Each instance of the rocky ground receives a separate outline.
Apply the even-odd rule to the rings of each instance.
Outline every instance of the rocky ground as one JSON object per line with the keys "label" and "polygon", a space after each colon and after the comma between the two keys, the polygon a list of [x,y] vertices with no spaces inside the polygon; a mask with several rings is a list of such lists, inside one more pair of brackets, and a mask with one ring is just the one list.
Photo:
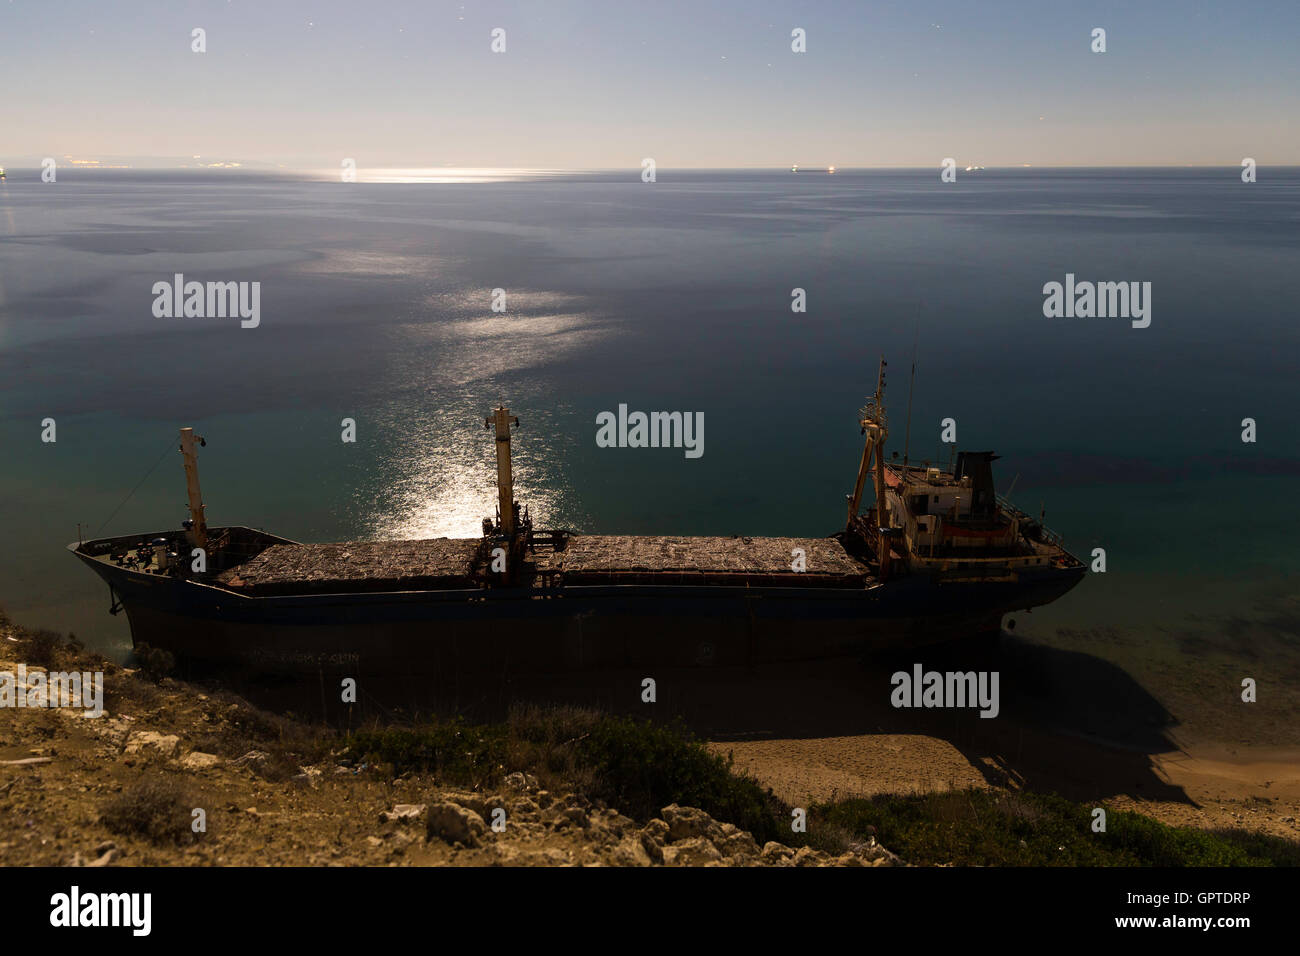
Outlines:
{"label": "rocky ground", "polygon": [[[164,679],[160,684],[89,654],[57,649],[57,669],[99,669],[106,675],[105,715],[91,719],[72,709],[0,709],[0,865],[886,865],[900,862],[879,846],[852,844],[836,855],[772,843],[760,846],[750,836],[691,807],[666,806],[649,822],[584,798],[582,781],[511,775],[495,788],[458,788],[427,774],[400,774],[347,761],[338,737],[260,710],[235,696]],[[1300,762],[1294,748],[1171,746],[1124,750],[1055,729],[1032,708],[1001,721],[955,722],[951,714],[909,715],[907,724],[863,690],[874,676],[824,664],[793,674],[736,678],[734,687],[712,674],[706,699],[713,709],[695,721],[730,731],[710,746],[793,808],[855,796],[984,787],[1060,794],[1070,799],[1139,812],[1171,825],[1258,832],[1294,840],[1300,835]],[[31,676],[45,651],[0,616],[0,675],[25,662]],[[783,700],[787,725],[774,726],[770,700]],[[739,732],[752,727],[769,729],[752,740]]]}
{"label": "rocky ground", "polygon": [[[167,678],[157,685],[135,672],[87,655],[59,650],[56,669],[104,671],[106,712],[96,719],[78,710],[0,708],[0,865],[504,865],[757,866],[898,865],[897,857],[873,843],[852,845],[840,856],[769,842],[760,847],[752,836],[697,809],[672,805],[644,824],[572,792],[544,789],[532,775],[509,774],[499,788],[479,792],[443,786],[429,775],[409,774],[393,779],[379,768],[352,765],[339,756],[338,740],[257,710],[235,696],[202,691]],[[0,621],[0,674],[26,663],[30,676],[38,671],[27,635]]]}

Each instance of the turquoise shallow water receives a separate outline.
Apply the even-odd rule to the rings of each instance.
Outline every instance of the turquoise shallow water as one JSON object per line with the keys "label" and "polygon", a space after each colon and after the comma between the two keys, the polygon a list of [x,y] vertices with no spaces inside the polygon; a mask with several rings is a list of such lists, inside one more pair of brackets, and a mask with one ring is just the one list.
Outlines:
{"label": "turquoise shallow water", "polygon": [[[1300,641],[1285,610],[1299,564],[1295,277],[1300,266],[1300,172],[1276,169],[1245,187],[1231,170],[990,170],[948,189],[928,172],[838,172],[834,177],[735,172],[663,174],[655,185],[609,174],[461,185],[351,185],[257,178],[70,171],[50,188],[12,173],[0,196],[0,603],[21,623],[75,631],[92,646],[121,651],[126,623],[106,615],[107,591],[62,550],[81,524],[91,536],[176,525],[186,514],[180,456],[165,453],[183,423],[209,439],[200,462],[210,522],[250,524],[303,540],[473,534],[493,506],[492,444],[482,417],[501,398],[524,420],[516,441],[519,495],[542,523],[604,532],[815,534],[837,529],[861,445],[854,419],[887,352],[893,447],[901,450],[912,346],[919,356],[911,440],[913,458],[939,456],[939,419],[956,417],[960,447],[997,449],[996,480],[1026,511],[1040,508],[1076,552],[1104,546],[1109,568],[1031,619],[1034,629],[1194,625],[1264,616],[1283,641]],[[1153,282],[1152,326],[1139,330],[1118,319],[1044,319],[1041,286],[1070,272],[1082,278]],[[261,326],[242,330],[235,319],[155,319],[151,286],[179,272],[198,280],[261,281]],[[597,448],[594,416],[619,407],[704,412],[705,455],[690,461],[678,450]],[[165,459],[105,528],[105,520],[162,454]],[[1240,420],[1258,420],[1259,442],[1242,444]],[[358,442],[339,441],[341,418],[357,419]],[[789,311],[793,287],[807,290],[808,313]],[[58,442],[39,441],[44,417],[57,419]],[[491,312],[492,289],[506,289],[506,313]]]}

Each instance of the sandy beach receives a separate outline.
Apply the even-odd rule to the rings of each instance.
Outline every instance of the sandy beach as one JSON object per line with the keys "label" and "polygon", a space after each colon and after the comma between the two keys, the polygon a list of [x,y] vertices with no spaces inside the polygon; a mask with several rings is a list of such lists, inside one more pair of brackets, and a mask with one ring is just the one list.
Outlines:
{"label": "sandy beach", "polygon": [[[889,673],[911,663],[883,660],[848,667],[819,664],[786,671],[779,684],[787,716],[779,726],[752,713],[754,730],[743,732],[744,705],[733,699],[709,736],[713,747],[794,804],[887,793],[910,793],[976,786],[1054,792],[1071,799],[1140,812],[1175,826],[1244,828],[1300,839],[1300,745],[1296,745],[1295,692],[1285,687],[1252,705],[1241,702],[1234,669],[1204,655],[1160,654],[1158,641],[1146,646],[1142,655],[1116,653],[1106,640],[1069,632],[1048,641],[1003,635],[1000,647],[992,654],[958,650],[919,651],[916,658],[940,669],[998,668],[1002,675],[1003,707],[997,720],[980,720],[974,712],[895,710],[888,704]],[[760,695],[777,692],[775,675]]]}

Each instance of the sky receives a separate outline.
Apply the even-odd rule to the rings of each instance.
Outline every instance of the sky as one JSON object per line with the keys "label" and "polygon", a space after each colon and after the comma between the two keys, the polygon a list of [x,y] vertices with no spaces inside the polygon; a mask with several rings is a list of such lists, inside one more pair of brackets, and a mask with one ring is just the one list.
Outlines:
{"label": "sky", "polygon": [[[0,0],[0,165],[38,165],[44,156],[170,164],[198,156],[207,161],[329,168],[350,157],[362,168],[442,166],[575,169],[638,168],[647,156],[661,167],[936,166],[947,156],[964,165],[1237,165],[1248,155],[1263,165],[1300,164],[1300,1],[1152,0],[1090,3],[1079,0],[852,2],[558,0],[480,3],[337,0]],[[191,52],[193,29],[206,30],[206,53]],[[1092,30],[1106,29],[1106,53],[1092,52]],[[806,32],[806,53],[792,52],[791,30]],[[492,53],[492,30],[505,30],[505,52]]]}

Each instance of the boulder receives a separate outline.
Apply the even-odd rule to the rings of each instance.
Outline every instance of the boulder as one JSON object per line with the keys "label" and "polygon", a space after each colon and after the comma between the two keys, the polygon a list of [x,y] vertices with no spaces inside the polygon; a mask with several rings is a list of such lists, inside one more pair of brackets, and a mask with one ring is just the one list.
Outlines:
{"label": "boulder", "polygon": [[639,840],[650,859],[654,862],[663,862],[663,850],[668,838],[668,825],[662,819],[651,819],[637,834]]}
{"label": "boulder", "polygon": [[792,859],[795,853],[792,849],[774,841],[768,841],[762,849],[760,855],[762,862],[769,865],[780,865]]}
{"label": "boulder", "polygon": [[[613,864],[621,866],[634,866],[643,867],[652,865],[657,861],[651,857],[638,834],[627,834],[614,848],[611,855]],[[662,862],[662,850],[658,859]]]}
{"label": "boulder", "polygon": [[722,827],[703,810],[672,804],[661,811],[662,818],[666,822],[669,832],[668,839],[670,843],[693,838],[713,839],[722,837]]}
{"label": "boulder", "polygon": [[524,792],[537,789],[538,782],[535,776],[521,772],[515,772],[506,776],[503,782],[505,787],[510,790],[517,792]]}
{"label": "boulder", "polygon": [[126,742],[125,753],[134,754],[153,752],[168,758],[174,757],[180,745],[180,740],[177,735],[163,734],[151,731],[140,730],[132,733]]}
{"label": "boulder", "polygon": [[437,838],[449,844],[461,843],[468,847],[478,846],[480,839],[488,832],[488,828],[481,816],[474,811],[449,801],[444,801],[430,806],[427,811],[427,835],[429,839]]}
{"label": "boulder", "polygon": [[193,751],[185,756],[180,762],[183,768],[193,771],[203,770],[217,766],[221,763],[221,758],[213,754],[197,751]]}
{"label": "boulder", "polygon": [[663,848],[663,861],[665,866],[698,866],[715,865],[722,862],[722,855],[714,845],[703,837],[691,837],[672,843]]}
{"label": "boulder", "polygon": [[824,863],[824,855],[815,850],[810,847],[804,846],[799,849],[794,855],[791,861],[794,866],[817,866]]}
{"label": "boulder", "polygon": [[720,835],[712,840],[724,857],[747,859],[758,857],[760,853],[760,849],[751,834],[736,827],[729,823],[723,823]]}
{"label": "boulder", "polygon": [[379,818],[383,822],[398,822],[418,819],[424,814],[427,808],[427,804],[398,804],[390,811],[382,811]]}

